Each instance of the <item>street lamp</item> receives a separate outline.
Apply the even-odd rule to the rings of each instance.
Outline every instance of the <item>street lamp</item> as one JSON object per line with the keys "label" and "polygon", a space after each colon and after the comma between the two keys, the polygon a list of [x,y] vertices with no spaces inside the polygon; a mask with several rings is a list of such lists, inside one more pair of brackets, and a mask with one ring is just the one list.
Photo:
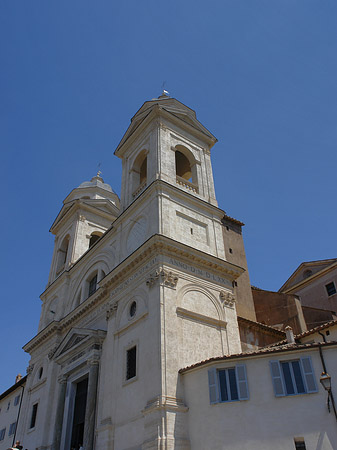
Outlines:
{"label": "street lamp", "polygon": [[336,419],[337,421],[337,414],[334,399],[331,389],[331,379],[330,375],[324,372],[323,371],[320,378],[320,382],[325,390],[326,390],[328,394],[327,403],[329,414],[330,412],[330,397]]}

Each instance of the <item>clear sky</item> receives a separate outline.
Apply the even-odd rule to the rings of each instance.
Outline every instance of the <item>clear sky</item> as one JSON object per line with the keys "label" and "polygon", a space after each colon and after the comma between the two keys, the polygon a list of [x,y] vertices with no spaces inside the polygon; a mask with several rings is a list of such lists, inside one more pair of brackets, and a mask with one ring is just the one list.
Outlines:
{"label": "clear sky", "polygon": [[160,95],[163,82],[171,95],[196,110],[198,119],[220,140],[213,148],[212,157],[217,197],[221,209],[245,223],[244,236],[250,276],[252,284],[270,290],[277,290],[302,261],[336,257],[337,77],[337,2],[333,0],[219,0],[215,1],[183,0],[117,1],[109,0],[0,0],[0,127],[1,173],[3,188],[1,215],[1,356],[0,393],[12,384],[18,371],[24,374],[30,358],[20,349],[37,331],[41,303],[39,298],[47,282],[54,240],[48,231],[66,196],[75,187],[94,176],[100,162],[103,179],[120,193],[121,165],[113,153],[131,118],[144,101]]}

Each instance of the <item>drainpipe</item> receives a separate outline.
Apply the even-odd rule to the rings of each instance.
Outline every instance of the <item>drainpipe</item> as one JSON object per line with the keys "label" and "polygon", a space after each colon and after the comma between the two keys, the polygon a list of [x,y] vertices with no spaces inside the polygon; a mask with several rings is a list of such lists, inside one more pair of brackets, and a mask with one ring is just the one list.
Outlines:
{"label": "drainpipe", "polygon": [[[331,387],[328,392],[328,408],[330,413],[329,400],[330,397],[333,408],[333,410],[337,421],[337,414],[334,397],[332,392]],[[324,373],[327,374],[326,366],[322,350],[321,345],[321,343],[318,343],[319,352],[322,364],[323,370]],[[323,340],[326,344],[326,339],[323,333],[319,332],[318,332],[323,338]]]}
{"label": "drainpipe", "polygon": [[25,385],[21,386],[22,390],[22,394],[21,395],[19,408],[17,418],[15,430],[13,437],[13,440],[12,447],[14,447],[16,440],[17,426],[18,428],[19,419],[21,408],[23,398],[24,390],[24,386]]}

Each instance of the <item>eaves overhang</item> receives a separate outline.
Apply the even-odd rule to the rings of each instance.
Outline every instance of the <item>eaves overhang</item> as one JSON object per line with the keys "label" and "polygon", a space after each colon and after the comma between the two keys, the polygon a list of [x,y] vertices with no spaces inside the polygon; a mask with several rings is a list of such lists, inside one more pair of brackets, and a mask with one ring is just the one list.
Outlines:
{"label": "eaves overhang", "polygon": [[337,341],[332,341],[324,343],[292,344],[285,344],[278,347],[268,347],[254,351],[223,356],[213,357],[203,361],[201,361],[181,369],[179,371],[180,374],[184,374],[193,370],[213,365],[216,363],[224,363],[228,361],[235,360],[249,359],[253,358],[266,357],[273,354],[282,353],[290,353],[302,351],[309,351],[321,347],[327,348],[337,346]]}

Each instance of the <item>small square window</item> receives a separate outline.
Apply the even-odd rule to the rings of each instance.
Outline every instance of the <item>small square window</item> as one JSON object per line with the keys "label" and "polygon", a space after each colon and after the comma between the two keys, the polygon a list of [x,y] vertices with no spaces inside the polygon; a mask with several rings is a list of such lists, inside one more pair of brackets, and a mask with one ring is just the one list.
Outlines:
{"label": "small square window", "polygon": [[12,436],[15,432],[16,428],[16,422],[15,422],[11,424],[10,425],[8,435],[8,436]]}
{"label": "small square window", "polygon": [[306,450],[306,446],[305,443],[304,438],[296,438],[294,439],[295,449],[298,450]]}
{"label": "small square window", "polygon": [[30,424],[30,429],[35,427],[37,414],[38,407],[38,403],[34,404],[32,408],[32,412]]}
{"label": "small square window", "polygon": [[336,288],[334,282],[331,282],[326,285],[325,286],[328,296],[332,296],[332,295],[336,294]]}
{"label": "small square window", "polygon": [[136,367],[137,347],[135,346],[127,350],[126,357],[126,380],[128,380],[135,377],[136,375]]}

